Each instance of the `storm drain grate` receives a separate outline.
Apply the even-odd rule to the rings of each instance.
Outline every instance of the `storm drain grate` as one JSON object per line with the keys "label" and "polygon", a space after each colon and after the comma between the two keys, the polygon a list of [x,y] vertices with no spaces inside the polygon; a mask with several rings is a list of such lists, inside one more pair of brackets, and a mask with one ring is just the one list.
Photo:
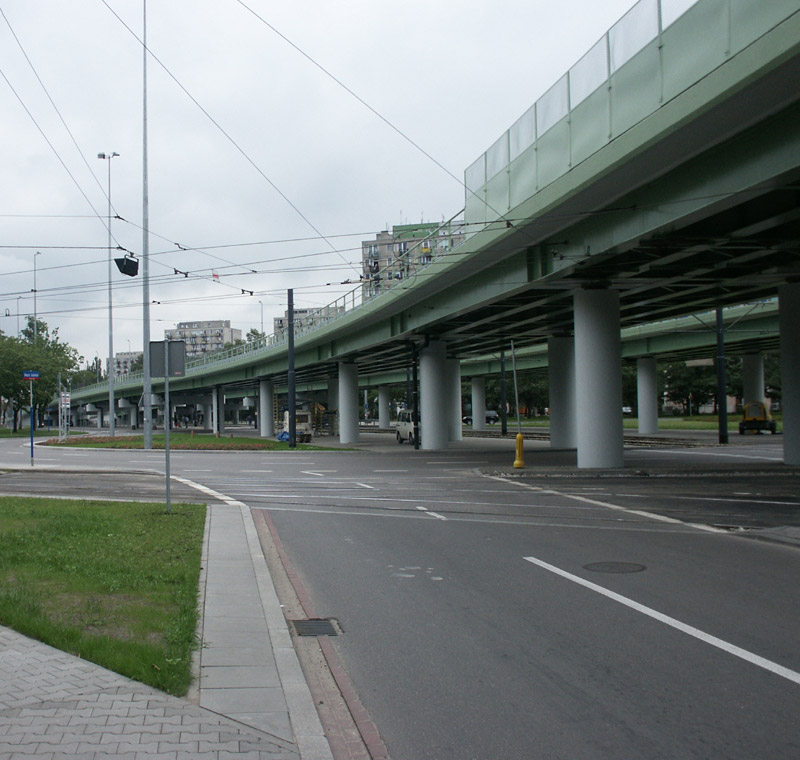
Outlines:
{"label": "storm drain grate", "polygon": [[301,636],[337,636],[339,632],[334,619],[330,618],[326,619],[315,619],[293,620],[288,620],[296,635]]}
{"label": "storm drain grate", "polygon": [[607,561],[605,562],[597,562],[584,565],[584,569],[595,572],[610,573],[634,573],[644,571],[647,567],[637,563],[621,562]]}

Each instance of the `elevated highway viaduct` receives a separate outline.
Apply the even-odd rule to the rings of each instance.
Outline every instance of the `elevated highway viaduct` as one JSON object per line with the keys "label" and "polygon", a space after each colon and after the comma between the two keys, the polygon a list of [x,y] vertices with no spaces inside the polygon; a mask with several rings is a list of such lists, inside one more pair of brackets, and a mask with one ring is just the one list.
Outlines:
{"label": "elevated highway viaduct", "polygon": [[[411,356],[418,360],[423,449],[443,448],[460,433],[460,376],[514,342],[518,352],[546,352],[551,381],[551,431],[554,445],[577,447],[580,468],[622,466],[621,365],[624,345],[635,346],[630,332],[678,317],[772,299],[779,305],[774,326],[781,355],[785,463],[800,464],[800,111],[800,0],[699,0],[677,17],[658,0],[642,0],[465,171],[465,242],[368,301],[357,292],[331,308],[332,319],[296,336],[298,384],[310,387],[330,384],[338,400],[341,439],[357,438],[358,381],[376,384],[404,375]],[[174,390],[207,395],[214,388],[260,388],[261,404],[269,404],[274,388],[285,382],[287,347],[272,340],[191,368]],[[642,372],[652,374],[654,349],[641,343]],[[100,387],[73,394],[74,403],[102,400]]]}

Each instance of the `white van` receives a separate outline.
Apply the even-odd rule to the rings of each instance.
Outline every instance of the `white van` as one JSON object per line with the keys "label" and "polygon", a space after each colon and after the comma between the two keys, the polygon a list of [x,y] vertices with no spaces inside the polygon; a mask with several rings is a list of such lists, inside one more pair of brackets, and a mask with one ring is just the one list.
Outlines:
{"label": "white van", "polygon": [[[313,428],[313,422],[311,412],[307,410],[297,410],[295,414],[295,420],[296,442],[310,442],[312,438]],[[290,416],[288,411],[284,411],[284,418],[283,429],[288,432],[289,428]]]}
{"label": "white van", "polygon": [[400,410],[398,416],[396,430],[396,438],[398,443],[401,444],[406,441],[413,445],[414,441],[414,428],[412,414],[412,410]]}

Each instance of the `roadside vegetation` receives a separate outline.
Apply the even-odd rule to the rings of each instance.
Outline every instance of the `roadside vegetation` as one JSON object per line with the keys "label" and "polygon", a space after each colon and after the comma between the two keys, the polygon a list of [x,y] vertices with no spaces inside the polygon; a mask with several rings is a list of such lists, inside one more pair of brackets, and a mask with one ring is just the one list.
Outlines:
{"label": "roadside vegetation", "polygon": [[[664,416],[658,418],[659,430],[717,430],[719,425],[718,416],[713,414],[704,414],[687,417]],[[548,428],[551,420],[546,416],[527,419],[522,418],[522,427],[539,427]],[[728,414],[728,431],[738,432],[738,426],[742,416],[741,412]],[[638,429],[638,418],[626,415],[623,419],[623,425],[625,429]],[[771,416],[778,422],[778,430],[782,429],[782,416],[779,412]],[[516,418],[509,416],[508,427],[516,426]],[[496,424],[488,427],[499,427]]]}
{"label": "roadside vegetation", "polygon": [[172,513],[167,515],[164,504],[51,499],[3,496],[0,500],[0,623],[28,636],[179,697],[186,693],[191,681],[191,657],[196,646],[197,596],[205,518],[205,505],[173,504]]}
{"label": "roadside vegetation", "polygon": [[[232,435],[216,437],[212,434],[202,434],[180,433],[172,431],[170,435],[170,450],[245,450],[268,451],[290,451],[288,442],[266,439],[259,439],[247,437],[236,437]],[[108,436],[90,436],[79,439],[69,438],[65,441],[60,442],[56,439],[49,440],[43,445],[89,448],[144,449],[144,436],[118,435],[112,438]],[[153,435],[153,449],[165,449],[165,434]],[[297,443],[297,450],[324,450],[326,447]]]}

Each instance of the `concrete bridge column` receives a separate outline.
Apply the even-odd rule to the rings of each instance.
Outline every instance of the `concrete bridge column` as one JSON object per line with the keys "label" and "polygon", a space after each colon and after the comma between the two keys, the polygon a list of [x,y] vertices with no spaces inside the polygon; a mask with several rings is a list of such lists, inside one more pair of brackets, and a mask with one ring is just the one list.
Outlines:
{"label": "concrete bridge column", "polygon": [[274,384],[272,380],[259,380],[259,398],[258,409],[259,431],[260,437],[275,437],[274,412]]}
{"label": "concrete bridge column", "polygon": [[206,399],[202,402],[203,422],[203,427],[209,429],[213,430],[214,407],[213,392],[212,397]]}
{"label": "concrete bridge column", "polygon": [[389,388],[385,386],[380,386],[378,389],[378,413],[379,427],[382,429],[386,429],[390,428],[391,421],[390,402],[390,395]]}
{"label": "concrete bridge column", "polygon": [[577,290],[574,297],[575,325],[575,364],[578,468],[620,468],[624,466],[623,443],[620,314],[620,296],[615,290]]}
{"label": "concrete bridge column", "polygon": [[765,397],[763,355],[759,353],[744,355],[742,361],[743,393],[743,397],[744,403],[757,402],[763,401]]}
{"label": "concrete bridge column", "polygon": [[117,403],[120,410],[124,410],[122,413],[123,419],[126,419],[128,428],[132,428],[134,421],[133,416],[135,412],[135,406],[126,398],[122,397],[117,399]]}
{"label": "concrete bridge column", "polygon": [[463,439],[462,421],[461,367],[459,359],[448,359],[446,362],[446,368],[449,378],[449,387],[447,392],[450,397],[449,402],[448,436],[450,441],[459,441]]}
{"label": "concrete bridge column", "polygon": [[658,418],[658,397],[657,364],[655,357],[642,357],[637,360],[637,396],[638,418],[638,432],[643,435],[652,435],[657,433],[659,427]]}
{"label": "concrete bridge column", "polygon": [[475,430],[486,430],[486,411],[485,388],[485,377],[473,377],[471,380],[471,397],[472,419],[472,428]]}
{"label": "concrete bridge column", "polygon": [[210,425],[212,432],[221,434],[225,431],[224,418],[224,402],[225,404],[224,389],[218,386],[213,388],[212,393],[212,420]]}
{"label": "concrete bridge column", "polygon": [[421,431],[421,447],[425,450],[447,449],[449,435],[447,394],[452,386],[448,381],[448,374],[445,343],[441,341],[432,341],[429,345],[422,349],[419,356]]}
{"label": "concrete bridge column", "polygon": [[100,407],[92,403],[87,403],[85,407],[85,411],[87,412],[87,425],[88,423],[88,413],[96,412],[97,416],[95,422],[96,427],[100,428],[102,425],[102,411]]}
{"label": "concrete bridge column", "polygon": [[565,448],[569,449],[577,447],[575,367],[575,339],[570,336],[554,336],[548,339],[548,373],[550,420],[550,444],[552,448]]}
{"label": "concrete bridge column", "polygon": [[339,366],[339,384],[338,401],[340,421],[339,437],[340,443],[356,443],[359,439],[359,420],[358,377],[356,365],[342,362]]}
{"label": "concrete bridge column", "polygon": [[781,362],[781,380],[782,392],[784,463],[790,465],[800,465],[800,282],[779,286],[779,319]]}

